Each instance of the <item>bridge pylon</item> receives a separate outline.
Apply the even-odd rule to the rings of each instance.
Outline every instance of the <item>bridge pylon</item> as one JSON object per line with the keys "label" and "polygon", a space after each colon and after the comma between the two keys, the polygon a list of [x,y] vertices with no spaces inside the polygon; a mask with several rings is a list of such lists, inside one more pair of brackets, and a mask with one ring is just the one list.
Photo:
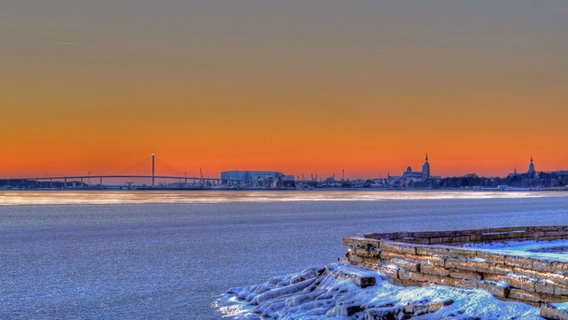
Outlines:
{"label": "bridge pylon", "polygon": [[155,186],[155,155],[156,154],[152,153],[151,159],[152,165],[151,163],[152,173],[152,188],[156,187]]}

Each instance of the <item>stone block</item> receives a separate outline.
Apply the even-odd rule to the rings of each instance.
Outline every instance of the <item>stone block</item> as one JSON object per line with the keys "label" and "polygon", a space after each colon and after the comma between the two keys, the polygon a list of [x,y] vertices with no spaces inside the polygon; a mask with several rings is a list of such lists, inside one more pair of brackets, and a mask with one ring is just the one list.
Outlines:
{"label": "stone block", "polygon": [[378,267],[377,270],[388,278],[394,279],[398,279],[398,273],[399,269],[395,267],[394,268],[390,266],[384,266],[384,265]]}
{"label": "stone block", "polygon": [[565,310],[560,310],[553,305],[549,304],[543,304],[540,308],[540,316],[546,319],[553,320],[568,320],[568,312],[564,311]]}
{"label": "stone block", "polygon": [[458,279],[456,278],[454,282],[454,286],[460,287],[462,288],[475,289],[478,287],[479,281],[466,279]]}
{"label": "stone block", "polygon": [[411,261],[422,264],[430,264],[442,266],[444,265],[444,259],[439,257],[433,256],[423,256],[408,254],[404,254],[387,251],[382,251],[380,254],[380,258],[384,260],[400,259],[404,260]]}
{"label": "stone block", "polygon": [[343,240],[343,245],[348,246],[358,246],[361,242],[366,240],[366,238],[356,237],[351,236],[347,237],[344,237]]}
{"label": "stone block", "polygon": [[456,279],[448,277],[441,277],[440,279],[440,283],[438,284],[449,286],[456,286]]}
{"label": "stone block", "polygon": [[364,288],[375,285],[376,283],[376,278],[373,276],[363,276],[356,274],[341,271],[336,273],[334,272],[330,272],[328,268],[328,272],[332,275],[336,276],[337,277],[341,277],[353,280],[353,282],[357,285],[362,288]]}
{"label": "stone block", "polygon": [[435,237],[434,238],[430,238],[430,244],[448,244],[452,242],[450,237]]}
{"label": "stone block", "polygon": [[449,248],[441,247],[423,246],[415,248],[417,249],[417,254],[420,255],[434,256],[447,257],[449,254],[450,249]]}
{"label": "stone block", "polygon": [[433,275],[444,276],[448,276],[449,274],[449,270],[441,266],[434,265],[428,264],[422,264],[420,267],[420,271],[423,273]]}
{"label": "stone block", "polygon": [[517,232],[513,231],[506,234],[507,236],[506,240],[519,241],[523,240],[527,238],[527,236],[530,236],[530,234],[525,232]]}
{"label": "stone block", "polygon": [[417,317],[423,315],[437,312],[445,306],[449,306],[455,302],[452,300],[446,300],[448,301],[436,302],[427,303],[425,304],[415,303],[413,308],[412,309],[412,316]]}
{"label": "stone block", "polygon": [[360,257],[354,254],[349,254],[348,259],[352,264],[357,264],[363,262],[363,259]]}
{"label": "stone block", "polygon": [[362,288],[365,288],[370,286],[374,286],[376,283],[376,278],[371,276],[369,277],[364,277],[356,276],[352,278],[352,279],[356,285],[357,285]]}
{"label": "stone block", "polygon": [[383,260],[402,259],[411,259],[412,255],[408,255],[400,253],[389,251],[387,251],[381,250],[380,256]]}
{"label": "stone block", "polygon": [[514,268],[514,273],[519,275],[537,279],[541,280],[545,280],[553,283],[561,285],[568,286],[568,277],[562,274],[546,272],[542,272],[538,271],[519,268]]}
{"label": "stone block", "polygon": [[483,276],[479,273],[475,272],[464,271],[458,270],[450,270],[449,275],[450,277],[458,279],[473,280],[481,280]]}
{"label": "stone block", "polygon": [[543,237],[545,233],[543,232],[545,231],[536,231],[532,233],[532,237],[536,239]]}
{"label": "stone block", "polygon": [[478,288],[486,291],[497,297],[502,298],[507,298],[509,294],[510,289],[508,285],[505,283],[501,282],[487,281],[483,280],[478,283]]}
{"label": "stone block", "polygon": [[426,256],[434,256],[438,253],[434,250],[435,248],[427,246],[418,246],[416,247],[417,255]]}
{"label": "stone block", "polygon": [[392,239],[396,238],[396,233],[372,233],[370,234],[364,234],[365,238],[369,238],[381,240],[382,239],[389,240],[387,239]]}
{"label": "stone block", "polygon": [[526,232],[531,227],[501,227],[497,228],[488,228],[486,232],[487,233],[500,233],[519,232]]}
{"label": "stone block", "polygon": [[[554,288],[554,294],[560,296],[568,296],[568,286],[559,285],[555,285]],[[568,299],[567,300],[568,302]]]}
{"label": "stone block", "polygon": [[456,258],[473,258],[477,257],[477,251],[472,249],[462,248],[450,248],[447,254],[447,257]]}
{"label": "stone block", "polygon": [[510,287],[524,290],[530,292],[535,292],[535,285],[537,281],[536,279],[522,276],[512,275],[492,275],[486,274],[484,279],[488,280],[500,282],[506,282]]}
{"label": "stone block", "polygon": [[466,243],[471,241],[471,236],[467,235],[461,235],[463,236],[458,236],[454,237],[451,239],[451,243]]}
{"label": "stone block", "polygon": [[471,234],[469,235],[470,239],[470,242],[480,242],[481,240],[481,234],[477,233],[478,234]]}
{"label": "stone block", "polygon": [[562,236],[555,236],[549,235],[545,235],[545,236],[540,238],[540,240],[550,241],[557,240],[562,238]]}
{"label": "stone block", "polygon": [[380,240],[376,239],[368,238],[363,238],[365,239],[361,242],[364,244],[365,244],[370,247],[374,247],[378,248],[380,244]]}
{"label": "stone block", "polygon": [[493,266],[485,272],[483,273],[486,274],[495,274],[504,275],[508,274],[513,273],[513,267],[509,267],[504,265],[499,264]]}
{"label": "stone block", "polygon": [[417,238],[415,241],[415,243],[425,245],[429,245],[430,243],[430,238]]}
{"label": "stone block", "polygon": [[505,257],[502,255],[492,252],[483,251],[479,250],[481,251],[477,251],[477,257],[483,259],[490,261],[495,264],[505,264]]}
{"label": "stone block", "polygon": [[567,276],[568,276],[568,262],[564,261],[549,261],[549,265],[550,267],[553,271],[553,273],[563,274]]}
{"label": "stone block", "polygon": [[380,254],[382,250],[380,250],[380,249],[376,247],[373,247],[369,249],[369,257],[380,257]]}
{"label": "stone block", "polygon": [[391,264],[393,264],[397,266],[402,269],[413,272],[419,272],[420,270],[420,266],[417,262],[411,261],[396,258],[391,260]]}
{"label": "stone block", "polygon": [[444,276],[427,274],[423,274],[428,283],[433,284],[442,284],[443,280],[441,280],[447,278]]}
{"label": "stone block", "polygon": [[441,284],[442,281],[440,276],[424,274],[419,272],[413,272],[401,269],[400,268],[398,275],[399,275],[399,279],[405,281],[410,280],[416,282],[427,284]]}
{"label": "stone block", "polygon": [[373,269],[376,269],[381,263],[377,258],[371,257],[361,257],[362,261],[362,264],[368,266]]}
{"label": "stone block", "polygon": [[434,256],[454,258],[475,258],[477,255],[476,251],[471,249],[461,248],[436,247],[434,246],[417,246],[416,251],[418,255],[430,256]]}
{"label": "stone block", "polygon": [[395,238],[400,239],[409,238],[413,238],[414,236],[414,232],[397,232]]}
{"label": "stone block", "polygon": [[357,256],[364,257],[368,256],[369,252],[368,249],[359,247],[360,248],[356,248],[354,252]]}
{"label": "stone block", "polygon": [[379,248],[384,251],[388,251],[403,254],[409,254],[416,255],[416,249],[414,245],[408,244],[390,242],[386,242],[384,241],[380,243]]}
{"label": "stone block", "polygon": [[391,239],[394,242],[408,243],[411,244],[415,243],[416,238],[408,236],[406,237]]}
{"label": "stone block", "polygon": [[445,262],[445,268],[450,269],[455,269],[471,271],[479,272],[483,273],[484,272],[488,272],[492,267],[488,262],[482,261],[478,261],[470,259],[462,259],[448,258]]}
{"label": "stone block", "polygon": [[447,231],[427,231],[423,232],[417,232],[412,235],[416,237],[429,238],[445,236],[449,236],[447,235],[451,234]]}
{"label": "stone block", "polygon": [[506,233],[486,233],[481,235],[481,240],[484,241],[490,242],[503,241],[508,239],[508,237]]}
{"label": "stone block", "polygon": [[554,272],[553,268],[550,263],[550,261],[536,259],[532,261],[532,264],[531,269],[542,272],[550,273]]}
{"label": "stone block", "polygon": [[399,272],[399,279],[404,280],[411,280],[419,282],[428,282],[426,275],[418,272],[414,272],[402,269],[400,269]]}
{"label": "stone block", "polygon": [[539,279],[544,279],[544,276],[548,273],[545,273],[530,269],[526,269],[518,267],[514,267],[512,273],[516,274],[516,275]]}
{"label": "stone block", "polygon": [[413,256],[408,258],[414,261],[416,261],[422,265],[430,265],[439,266],[443,267],[445,263],[445,259],[435,256]]}
{"label": "stone block", "polygon": [[420,287],[429,285],[429,283],[428,282],[424,282],[412,280],[411,279],[403,280],[398,279],[394,281],[393,282],[393,283],[398,284],[405,286],[415,286]]}
{"label": "stone block", "polygon": [[560,230],[563,228],[560,226],[538,226],[538,230],[541,231],[555,231]]}
{"label": "stone block", "polygon": [[535,283],[535,290],[537,293],[541,293],[549,295],[554,295],[555,293],[555,285],[548,281],[540,280]]}
{"label": "stone block", "polygon": [[506,266],[515,267],[526,269],[532,269],[533,259],[524,257],[506,255],[505,258],[505,264]]}
{"label": "stone block", "polygon": [[512,287],[521,289],[525,291],[532,292],[536,292],[536,284],[538,280],[537,279],[521,276],[513,276],[509,278],[511,279],[509,283]]}
{"label": "stone block", "polygon": [[520,289],[511,288],[509,293],[508,298],[517,300],[525,302],[529,302],[536,303],[544,302],[545,298],[541,294],[534,292],[530,292]]}

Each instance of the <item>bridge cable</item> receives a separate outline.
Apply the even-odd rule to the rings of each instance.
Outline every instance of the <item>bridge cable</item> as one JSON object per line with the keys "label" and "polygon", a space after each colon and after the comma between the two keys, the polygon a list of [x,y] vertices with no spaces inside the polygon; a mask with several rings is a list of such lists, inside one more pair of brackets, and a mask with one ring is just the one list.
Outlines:
{"label": "bridge cable", "polygon": [[121,175],[127,173],[131,173],[127,171],[133,171],[133,169],[137,169],[137,167],[139,167],[143,164],[145,164],[145,168],[146,172],[143,171],[143,173],[147,174],[146,173],[151,171],[151,157],[146,157],[140,161],[116,173],[116,175]]}
{"label": "bridge cable", "polygon": [[168,164],[168,163],[161,159],[157,157],[155,159],[157,160],[159,164],[164,165],[165,165],[167,169],[168,169],[177,175],[181,177],[182,176],[184,176],[184,174],[183,174]]}

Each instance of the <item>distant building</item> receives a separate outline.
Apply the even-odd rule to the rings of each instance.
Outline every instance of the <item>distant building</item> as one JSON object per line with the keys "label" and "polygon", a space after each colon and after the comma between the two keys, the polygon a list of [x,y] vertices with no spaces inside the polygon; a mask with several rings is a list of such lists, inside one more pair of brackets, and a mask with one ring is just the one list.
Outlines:
{"label": "distant building", "polygon": [[531,157],[529,167],[526,173],[527,174],[519,173],[518,173],[516,168],[515,168],[513,173],[509,173],[507,177],[509,178],[522,177],[533,179],[537,177],[535,167],[532,155]]}
{"label": "distant building", "polygon": [[429,179],[430,177],[430,166],[428,156],[426,153],[426,157],[425,162],[422,167],[422,171],[417,172],[413,171],[411,167],[409,166],[405,172],[402,174],[403,178],[412,179]]}
{"label": "distant building", "polygon": [[527,175],[531,178],[535,178],[536,174],[535,165],[534,167],[533,158],[531,155],[531,158],[529,168],[527,172]]}
{"label": "distant building", "polygon": [[427,179],[430,178],[430,166],[428,158],[428,154],[426,154],[425,162],[422,167],[422,174],[423,178]]}
{"label": "distant building", "polygon": [[281,172],[265,171],[227,171],[225,172],[221,172],[221,179],[223,184],[229,186],[241,186],[267,188],[283,188],[294,187],[294,177],[285,175]]}

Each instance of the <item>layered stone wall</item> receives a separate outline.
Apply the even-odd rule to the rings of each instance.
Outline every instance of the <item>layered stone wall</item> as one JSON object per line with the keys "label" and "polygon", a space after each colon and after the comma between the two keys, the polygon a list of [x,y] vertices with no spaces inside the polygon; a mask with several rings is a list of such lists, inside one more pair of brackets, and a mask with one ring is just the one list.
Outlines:
{"label": "layered stone wall", "polygon": [[403,285],[418,285],[439,284],[459,287],[484,289],[499,298],[519,301],[536,305],[547,303],[568,301],[568,261],[554,261],[530,257],[523,257],[491,251],[450,246],[470,242],[487,242],[513,240],[555,240],[568,238],[568,226],[555,226],[553,227],[528,227],[436,232],[411,232],[372,234],[362,237],[346,237],[343,242],[348,248],[347,259],[349,263],[378,270],[394,282]]}
{"label": "layered stone wall", "polygon": [[386,239],[398,242],[421,244],[431,244],[458,245],[468,243],[474,243],[504,241],[518,241],[533,240],[538,241],[568,239],[568,226],[530,226],[527,227],[489,228],[485,229],[469,230],[431,232],[403,232],[366,234],[365,238]]}

